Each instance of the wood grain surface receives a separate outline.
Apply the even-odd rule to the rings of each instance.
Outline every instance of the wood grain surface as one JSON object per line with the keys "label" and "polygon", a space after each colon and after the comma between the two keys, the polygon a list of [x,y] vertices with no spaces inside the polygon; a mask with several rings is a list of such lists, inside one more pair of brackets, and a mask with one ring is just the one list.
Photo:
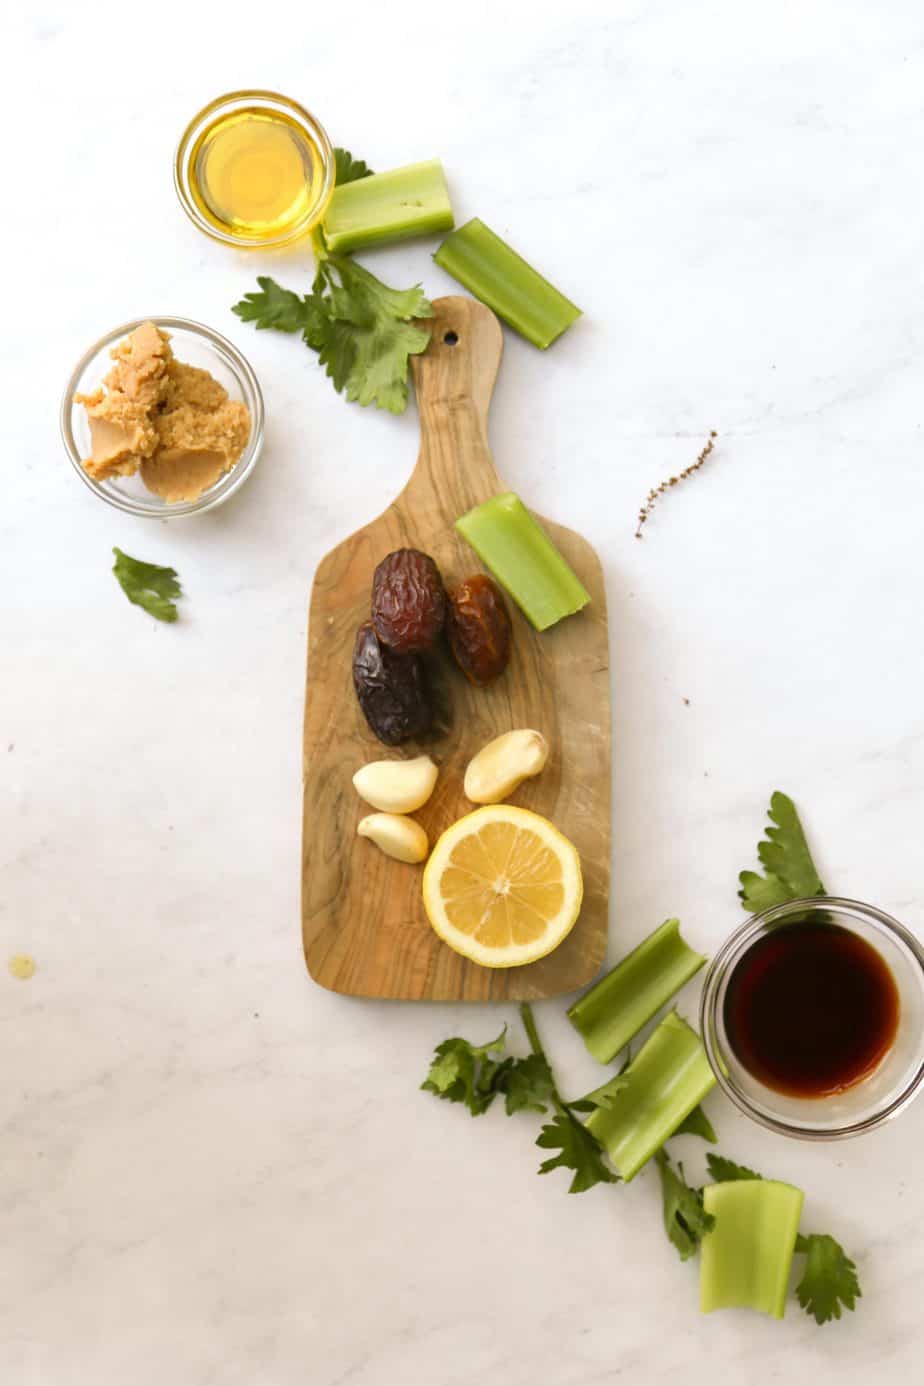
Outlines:
{"label": "wood grain surface", "polygon": [[[308,970],[316,982],[334,991],[367,997],[471,1001],[536,999],[576,989],[593,979],[606,953],[610,859],[610,692],[605,588],[599,560],[590,545],[575,532],[541,520],[590,593],[593,602],[583,611],[539,635],[510,601],[514,648],[506,675],[485,690],[470,687],[443,650],[433,660],[442,708],[440,733],[396,749],[381,746],[364,721],[352,688],[351,661],[355,629],[368,618],[372,573],[384,554],[402,546],[417,547],[434,556],[449,586],[483,567],[452,526],[458,515],[503,489],[487,444],[487,414],[502,353],[501,328],[490,310],[470,299],[454,296],[435,301],[431,344],[412,363],[422,430],[418,464],[405,488],[384,514],[339,544],[319,563],[311,595],[305,720],[302,873],[303,944]],[[352,773],[369,760],[429,753],[441,768],[434,796],[415,816],[434,841],[447,826],[474,807],[463,797],[462,784],[467,761],[492,737],[519,726],[540,729],[550,742],[551,755],[544,773],[523,785],[509,800],[549,817],[577,845],[586,885],[581,917],[559,949],[534,964],[512,969],[485,969],[458,956],[433,934],[420,899],[422,868],[393,862],[355,832],[359,819],[370,810],[351,786]]]}

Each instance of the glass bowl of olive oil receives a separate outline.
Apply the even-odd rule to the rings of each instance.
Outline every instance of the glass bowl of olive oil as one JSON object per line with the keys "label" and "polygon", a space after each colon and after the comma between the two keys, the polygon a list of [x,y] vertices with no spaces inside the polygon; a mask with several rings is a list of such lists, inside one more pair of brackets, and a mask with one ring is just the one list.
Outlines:
{"label": "glass bowl of olive oil", "polygon": [[215,99],[194,117],[179,140],[173,173],[180,203],[195,225],[215,240],[240,248],[281,247],[301,239],[321,220],[334,189],[335,163],[332,146],[322,126],[306,109],[280,94],[262,90],[236,91]]}

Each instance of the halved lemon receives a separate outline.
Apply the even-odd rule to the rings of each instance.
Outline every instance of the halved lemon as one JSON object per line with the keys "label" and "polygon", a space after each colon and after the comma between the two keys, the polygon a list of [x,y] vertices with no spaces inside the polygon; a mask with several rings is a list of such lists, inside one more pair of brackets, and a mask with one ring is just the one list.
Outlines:
{"label": "halved lemon", "polygon": [[425,867],[422,886],[424,906],[433,929],[454,951],[486,967],[503,968],[524,965],[543,957],[557,947],[572,929],[580,911],[583,889],[580,861],[575,846],[544,817],[519,807],[501,804],[482,807],[459,820],[441,835]]}

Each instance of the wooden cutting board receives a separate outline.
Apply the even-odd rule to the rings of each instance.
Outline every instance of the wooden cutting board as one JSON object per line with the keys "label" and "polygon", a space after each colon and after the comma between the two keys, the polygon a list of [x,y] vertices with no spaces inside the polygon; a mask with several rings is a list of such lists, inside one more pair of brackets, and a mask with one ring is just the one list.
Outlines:
{"label": "wooden cutting board", "polygon": [[[307,967],[314,980],[333,991],[369,997],[471,1001],[536,999],[570,991],[591,981],[604,958],[607,938],[610,847],[610,700],[605,588],[600,563],[589,543],[567,528],[541,521],[593,597],[585,610],[539,635],[511,601],[513,652],[506,674],[486,690],[471,687],[444,653],[437,662],[446,733],[398,748],[383,747],[369,730],[355,698],[350,670],[355,631],[368,618],[373,569],[388,552],[407,545],[432,554],[448,585],[484,568],[452,526],[457,516],[505,488],[495,471],[487,441],[487,414],[502,353],[502,333],[493,312],[471,299],[454,296],[435,301],[431,342],[425,354],[412,358],[422,438],[417,465],[405,488],[384,514],[339,544],[318,564],[310,604],[304,746],[302,885],[303,942]],[[355,770],[370,760],[430,753],[441,769],[432,799],[416,815],[433,842],[446,827],[473,807],[461,792],[465,766],[484,742],[518,726],[540,729],[552,749],[544,773],[523,785],[509,800],[549,817],[574,843],[580,855],[586,887],[581,915],[571,934],[556,951],[532,965],[504,970],[482,968],[457,956],[431,931],[421,902],[421,868],[394,862],[356,833],[357,822],[369,810],[350,783]]]}

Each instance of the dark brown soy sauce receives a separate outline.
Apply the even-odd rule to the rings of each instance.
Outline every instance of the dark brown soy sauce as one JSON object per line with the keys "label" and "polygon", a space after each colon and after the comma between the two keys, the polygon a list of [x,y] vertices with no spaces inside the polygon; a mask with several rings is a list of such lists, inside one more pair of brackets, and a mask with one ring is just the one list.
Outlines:
{"label": "dark brown soy sauce", "polygon": [[873,1070],[894,1043],[900,1012],[899,994],[892,973],[880,954],[861,936],[834,924],[808,922],[785,925],[762,937],[746,951],[731,974],[724,1003],[724,1022],[729,1041],[738,1059],[755,1078],[779,1093],[801,1098],[818,1098],[838,1093],[856,1084]]}

